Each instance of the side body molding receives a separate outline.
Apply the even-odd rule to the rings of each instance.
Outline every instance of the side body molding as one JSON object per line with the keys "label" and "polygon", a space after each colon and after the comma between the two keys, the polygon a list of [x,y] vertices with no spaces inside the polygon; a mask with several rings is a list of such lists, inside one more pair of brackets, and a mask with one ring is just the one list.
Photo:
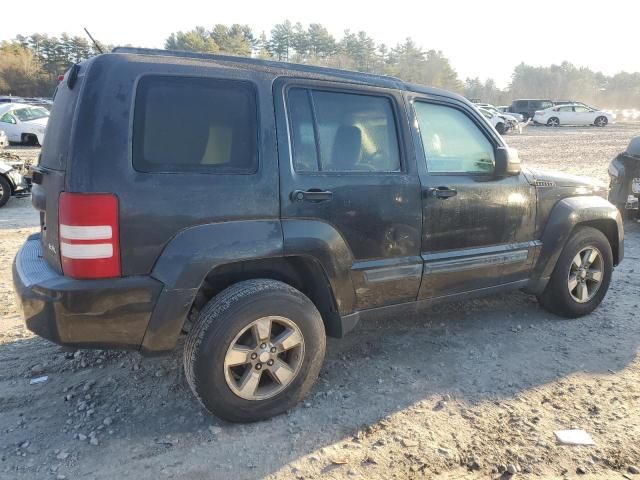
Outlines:
{"label": "side body molding", "polygon": [[151,276],[165,284],[148,325],[142,344],[142,349],[146,354],[166,352],[173,349],[198,290],[209,272],[218,266],[229,263],[229,259],[236,261],[276,257],[282,256],[283,252],[282,229],[279,220],[247,220],[194,226],[181,231],[167,244],[153,269]]}
{"label": "side body molding", "polygon": [[353,313],[356,305],[355,291],[351,277],[351,268],[353,264],[353,256],[346,242],[336,229],[329,224],[321,221],[301,219],[282,219],[282,225],[284,240],[284,256],[306,256],[317,260],[323,268],[331,287],[339,314],[343,316]]}
{"label": "side body molding", "polygon": [[612,247],[614,254],[614,264],[618,264],[624,257],[624,232],[622,220],[619,211],[611,203],[599,196],[580,196],[566,198],[557,202],[549,215],[541,238],[542,246],[529,283],[525,290],[531,293],[539,294],[544,290],[555,267],[557,261],[573,229],[580,224],[589,224],[593,222],[604,223],[615,232]]}

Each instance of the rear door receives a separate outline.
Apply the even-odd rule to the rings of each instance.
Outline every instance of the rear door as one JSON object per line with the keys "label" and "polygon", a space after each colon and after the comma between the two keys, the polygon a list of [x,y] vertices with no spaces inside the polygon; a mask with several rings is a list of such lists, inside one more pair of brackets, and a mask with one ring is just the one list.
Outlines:
{"label": "rear door", "polygon": [[535,192],[522,174],[498,178],[494,177],[495,149],[501,145],[499,138],[470,108],[461,105],[414,95],[411,99],[415,118],[419,173],[422,183],[423,229],[421,246],[424,263],[424,275],[418,299],[426,299],[483,289],[525,280],[531,267],[537,245],[533,242],[535,221]]}
{"label": "rear door", "polygon": [[421,215],[420,186],[412,154],[412,148],[402,96],[395,90],[351,85],[331,82],[290,80],[277,82],[275,89],[278,117],[279,166],[281,177],[281,215],[283,220],[303,219],[328,225],[347,245],[351,254],[351,277],[354,285],[358,310],[415,300],[421,279],[422,263],[420,256]]}

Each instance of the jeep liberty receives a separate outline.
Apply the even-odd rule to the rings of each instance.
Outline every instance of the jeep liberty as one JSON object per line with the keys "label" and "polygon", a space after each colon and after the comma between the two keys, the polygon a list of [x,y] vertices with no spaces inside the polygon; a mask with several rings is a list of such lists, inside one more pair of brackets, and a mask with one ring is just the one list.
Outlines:
{"label": "jeep liberty", "polygon": [[33,205],[40,212],[41,232],[29,237],[16,256],[12,277],[28,329],[45,338],[71,348],[133,348],[148,356],[173,351],[180,335],[186,334],[183,357],[186,376],[195,395],[208,411],[229,421],[256,421],[290,410],[312,387],[324,360],[326,336],[341,337],[367,316],[419,310],[435,303],[517,289],[536,295],[544,308],[566,318],[588,314],[600,304],[608,289],[614,267],[623,259],[623,227],[618,209],[606,200],[607,188],[589,179],[522,168],[516,155],[471,103],[457,95],[383,76],[261,60],[179,52],[121,48],[73,66],[59,85],[40,159],[33,174]]}

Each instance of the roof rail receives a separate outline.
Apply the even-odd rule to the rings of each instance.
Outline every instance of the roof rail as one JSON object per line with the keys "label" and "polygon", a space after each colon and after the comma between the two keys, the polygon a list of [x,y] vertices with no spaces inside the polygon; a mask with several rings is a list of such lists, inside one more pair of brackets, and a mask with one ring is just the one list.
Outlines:
{"label": "roof rail", "polygon": [[220,61],[282,69],[307,72],[315,72],[341,76],[366,78],[379,80],[404,85],[405,82],[396,77],[385,75],[353,71],[335,68],[271,60],[267,60],[248,57],[192,52],[175,50],[153,49],[133,47],[116,47],[112,49],[112,53],[120,53],[146,55],[167,56],[208,60]]}

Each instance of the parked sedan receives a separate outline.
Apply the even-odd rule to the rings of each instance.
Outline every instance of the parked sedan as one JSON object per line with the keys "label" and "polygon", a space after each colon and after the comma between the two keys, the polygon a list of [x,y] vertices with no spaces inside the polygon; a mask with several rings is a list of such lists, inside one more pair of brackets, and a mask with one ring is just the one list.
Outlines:
{"label": "parked sedan", "polygon": [[16,103],[0,104],[0,129],[5,132],[10,142],[21,143],[32,145],[42,145],[48,120],[50,115],[48,110],[42,107]]}
{"label": "parked sedan", "polygon": [[594,125],[602,127],[615,120],[614,115],[603,111],[588,107],[582,104],[573,104],[569,105],[562,105],[536,111],[533,118],[535,122],[550,126],[569,125]]}
{"label": "parked sedan", "polygon": [[507,133],[511,126],[509,122],[504,115],[500,114],[500,115],[494,113],[484,108],[480,107],[479,106],[478,110],[492,125],[500,135]]}

